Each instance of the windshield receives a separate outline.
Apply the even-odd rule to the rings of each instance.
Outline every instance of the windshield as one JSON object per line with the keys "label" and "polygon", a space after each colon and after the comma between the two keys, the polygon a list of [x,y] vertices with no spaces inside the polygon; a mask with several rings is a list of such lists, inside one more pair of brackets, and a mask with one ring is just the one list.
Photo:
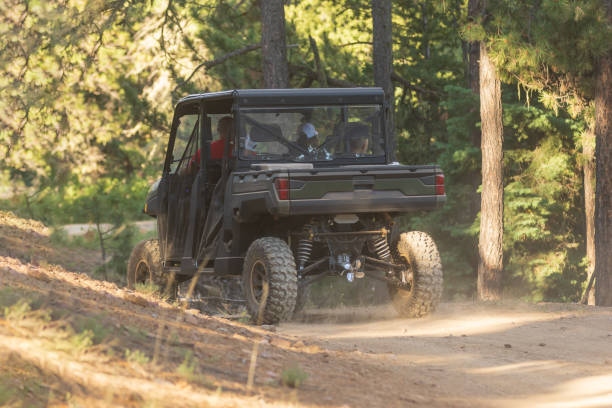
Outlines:
{"label": "windshield", "polygon": [[267,160],[316,161],[329,161],[338,158],[384,157],[384,139],[381,131],[382,109],[381,105],[346,105],[344,106],[326,106],[291,108],[256,108],[240,110],[240,128],[239,135],[240,157],[247,160]]}

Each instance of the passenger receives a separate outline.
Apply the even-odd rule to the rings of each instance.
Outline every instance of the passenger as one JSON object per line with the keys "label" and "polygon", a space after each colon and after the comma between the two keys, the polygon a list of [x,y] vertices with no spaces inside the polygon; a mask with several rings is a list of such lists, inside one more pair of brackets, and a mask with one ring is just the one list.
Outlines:
{"label": "passenger", "polygon": [[306,122],[299,126],[298,131],[298,135],[297,144],[306,150],[311,150],[319,146],[318,133],[314,125],[310,122]]}
{"label": "passenger", "polygon": [[349,145],[350,149],[350,152],[356,155],[363,155],[367,153],[368,149],[369,141],[367,137],[355,137],[350,139]]}
{"label": "passenger", "polygon": [[257,150],[256,152],[257,144],[258,143],[253,142],[248,133],[247,134],[245,138],[245,142],[244,146],[245,148],[243,154],[247,157],[253,157],[257,155]]}
{"label": "passenger", "polygon": [[[230,156],[233,151],[233,142],[230,137],[233,133],[233,119],[229,116],[225,116],[220,119],[217,125],[217,133],[219,134],[220,138],[210,144],[210,158],[219,160],[223,158],[225,145],[225,141],[229,139],[230,143],[229,150],[230,148]],[[191,158],[183,174],[193,174],[199,166],[200,161],[201,149],[198,149],[196,153]]]}
{"label": "passenger", "polygon": [[364,155],[368,153],[369,141],[369,128],[365,125],[361,123],[351,123],[347,131],[347,137],[348,135],[350,153],[354,154],[358,156]]}
{"label": "passenger", "polygon": [[[218,140],[212,142],[210,146],[210,155],[211,159],[221,159],[223,158],[225,142],[226,140],[230,139],[230,156],[233,151],[233,143],[231,140],[231,136],[233,133],[233,118],[229,116],[225,116],[219,120],[217,127],[217,131],[220,137]],[[197,154],[197,159],[199,159],[199,150]]]}

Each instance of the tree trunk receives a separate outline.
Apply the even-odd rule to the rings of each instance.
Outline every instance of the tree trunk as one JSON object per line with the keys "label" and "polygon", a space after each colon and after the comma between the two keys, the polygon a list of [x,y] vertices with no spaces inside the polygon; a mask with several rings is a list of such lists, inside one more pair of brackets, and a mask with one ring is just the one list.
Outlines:
{"label": "tree trunk", "polygon": [[[585,211],[586,233],[586,251],[588,263],[587,275],[587,283],[589,282],[594,271],[595,261],[595,202],[595,163],[594,159],[595,145],[594,134],[592,128],[588,128],[583,135],[583,160],[584,182]],[[595,305],[595,294],[594,287],[592,286],[585,294],[585,300],[590,305]]]}
{"label": "tree trunk", "polygon": [[[479,94],[479,56],[480,52],[479,47],[480,47],[479,42],[475,41],[468,44],[468,83],[470,88],[475,94]],[[477,21],[477,16],[481,13],[480,0],[468,0],[468,21],[471,23]]]}
{"label": "tree trunk", "polygon": [[[612,306],[612,52],[609,52],[599,60],[595,96],[595,126],[596,148],[595,152],[596,164],[595,225],[595,304],[603,306]],[[612,0],[606,0],[608,21],[612,24]]]}
{"label": "tree trunk", "polygon": [[286,46],[285,23],[284,5],[283,0],[260,0],[260,5],[262,17],[262,54],[263,66],[264,88],[288,88],[288,68]]}
{"label": "tree trunk", "polygon": [[[468,53],[467,54],[467,75],[468,85],[475,95],[479,95],[480,90],[479,77],[479,68],[480,46],[479,42],[475,41],[467,44]],[[475,219],[480,209],[480,196],[478,192],[479,180],[476,173],[472,178],[472,196],[469,205],[469,214],[471,220]],[[478,16],[481,14],[481,4],[480,0],[468,0],[468,22],[472,23],[477,21]],[[481,142],[481,134],[480,130],[474,123],[471,133],[471,139],[472,143],[475,148],[480,148]]]}
{"label": "tree trunk", "polygon": [[374,81],[375,85],[383,88],[385,95],[385,100],[388,107],[388,111],[385,116],[385,129],[388,136],[389,146],[389,150],[392,160],[396,161],[396,143],[393,112],[394,114],[394,89],[391,77],[393,69],[392,48],[392,9],[391,0],[372,0],[373,36],[373,63]]}
{"label": "tree trunk", "polygon": [[501,92],[500,82],[497,76],[493,62],[489,58],[485,44],[481,42],[480,49],[480,105],[482,135],[481,139],[482,161],[482,182],[478,277],[477,282],[478,297],[482,300],[495,300],[501,298],[501,278],[503,266],[503,250],[502,246],[503,230],[503,138]]}

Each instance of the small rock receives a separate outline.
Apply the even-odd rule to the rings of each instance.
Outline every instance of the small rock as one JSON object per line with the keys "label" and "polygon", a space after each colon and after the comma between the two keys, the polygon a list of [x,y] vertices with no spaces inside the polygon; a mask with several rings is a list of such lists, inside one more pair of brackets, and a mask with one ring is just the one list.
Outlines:
{"label": "small rock", "polygon": [[604,364],[611,365],[612,365],[612,360],[606,360],[605,359]]}
{"label": "small rock", "polygon": [[539,343],[538,345],[542,347],[546,346],[546,344],[544,343]]}
{"label": "small rock", "polygon": [[31,269],[29,272],[29,276],[42,281],[46,283],[50,282],[52,280],[46,274],[37,270],[35,270]]}
{"label": "small rock", "polygon": [[299,348],[301,348],[305,346],[304,342],[300,340],[298,341],[294,343],[293,343],[292,347]]}
{"label": "small rock", "polygon": [[270,340],[270,344],[274,346],[284,348],[288,348],[291,346],[291,342],[287,340],[280,338],[273,338]]}
{"label": "small rock", "polygon": [[124,300],[139,305],[143,307],[145,307],[149,306],[149,302],[145,299],[140,296],[129,293],[124,294]]}
{"label": "small rock", "polygon": [[185,314],[183,317],[184,321],[189,324],[193,324],[194,325],[198,323],[198,321],[197,317],[192,314]]}
{"label": "small rock", "polygon": [[504,347],[510,349],[508,348],[512,348],[512,345],[510,344],[504,344]]}
{"label": "small rock", "polygon": [[461,337],[467,337],[467,335],[466,334],[462,334]]}
{"label": "small rock", "polygon": [[321,350],[318,346],[314,345],[310,345],[308,346],[304,346],[301,350],[307,353],[317,353],[321,351]]}
{"label": "small rock", "polygon": [[158,317],[158,315],[154,313],[153,314],[152,312],[151,317],[156,318]]}
{"label": "small rock", "polygon": [[236,333],[232,335],[232,339],[233,338],[240,341],[244,341],[246,342],[248,340],[247,337],[244,336],[240,334]]}
{"label": "small rock", "polygon": [[272,325],[261,325],[261,328],[264,330],[272,332],[276,332],[276,326]]}

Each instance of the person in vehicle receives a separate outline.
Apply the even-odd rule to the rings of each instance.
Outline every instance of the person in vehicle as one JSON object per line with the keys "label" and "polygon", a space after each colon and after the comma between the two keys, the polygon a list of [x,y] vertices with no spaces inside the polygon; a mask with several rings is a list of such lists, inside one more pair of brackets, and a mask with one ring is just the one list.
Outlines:
{"label": "person in vehicle", "polygon": [[[230,155],[232,154],[233,148],[233,142],[230,137],[233,133],[233,119],[229,116],[225,116],[220,119],[217,125],[217,131],[220,137],[218,140],[214,141],[210,144],[210,158],[219,160],[223,158],[225,141],[230,139]],[[193,174],[199,166],[200,160],[201,149],[198,150],[191,158],[183,174]]]}
{"label": "person in vehicle", "polygon": [[[233,148],[233,141],[231,140],[231,136],[233,133],[233,120],[231,116],[225,116],[219,120],[217,127],[217,131],[220,137],[218,140],[212,142],[210,146],[210,159],[222,159],[224,152],[225,141],[229,139],[230,141],[230,155],[232,154]],[[199,150],[197,154],[199,160]]]}
{"label": "person in vehicle", "polygon": [[257,143],[253,142],[251,138],[249,133],[246,134],[244,145],[245,148],[242,154],[248,157],[255,157],[257,154],[256,147],[257,149]]}
{"label": "person in vehicle", "polygon": [[350,153],[360,156],[367,154],[369,145],[369,130],[367,126],[362,123],[351,123],[347,129],[349,144]]}
{"label": "person in vehicle", "polygon": [[314,125],[309,122],[301,124],[298,128],[298,135],[297,144],[306,150],[310,150],[319,146],[318,133]]}

